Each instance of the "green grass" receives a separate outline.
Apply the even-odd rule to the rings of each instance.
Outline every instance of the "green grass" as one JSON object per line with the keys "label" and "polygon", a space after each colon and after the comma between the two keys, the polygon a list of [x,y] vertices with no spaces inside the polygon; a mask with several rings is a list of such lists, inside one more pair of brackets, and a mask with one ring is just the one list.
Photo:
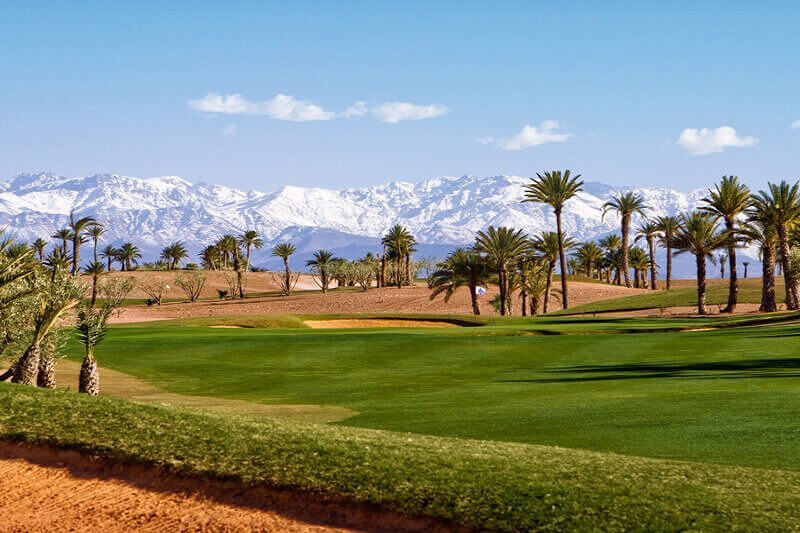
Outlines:
{"label": "green grass", "polygon": [[789,530],[798,528],[800,473],[650,459],[531,445],[462,440],[358,429],[195,414],[181,410],[150,407],[117,400],[91,398],[67,392],[42,390],[10,384],[0,384],[0,435],[2,439],[76,450],[108,459],[154,465],[178,473],[312,491],[378,505],[407,514],[441,518],[471,527],[507,530],[637,530],[656,531],[695,530]]}
{"label": "green grass", "polygon": [[[273,404],[307,404],[340,406],[359,413],[336,424],[451,437],[520,442],[644,456],[780,469],[800,469],[800,350],[797,317],[791,315],[782,321],[757,326],[759,319],[738,317],[670,320],[648,319],[583,319],[568,317],[482,319],[486,326],[456,329],[383,329],[315,330],[298,327],[299,318],[284,317],[281,329],[211,329],[210,322],[154,323],[113,327],[97,354],[102,366],[130,374],[171,393],[215,397]],[[70,358],[80,360],[80,349],[72,343]],[[678,331],[678,329],[714,327],[714,331]]]}
{"label": "green grass", "polygon": [[[696,285],[670,289],[669,291],[660,290],[632,296],[602,300],[553,313],[558,315],[613,311],[647,309],[663,307],[697,306],[697,292]],[[739,303],[749,303],[758,304],[761,300],[761,279],[740,279],[738,298]],[[707,285],[706,300],[707,304],[713,306],[726,304],[728,299],[728,284],[715,283]],[[779,304],[784,302],[784,284],[776,282],[776,300]],[[663,288],[663,279],[659,283]]]}

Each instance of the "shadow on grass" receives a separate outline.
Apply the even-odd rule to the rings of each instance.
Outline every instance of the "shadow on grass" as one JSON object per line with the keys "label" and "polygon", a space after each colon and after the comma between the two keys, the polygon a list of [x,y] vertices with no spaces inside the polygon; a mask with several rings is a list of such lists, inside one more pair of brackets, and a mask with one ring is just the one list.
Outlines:
{"label": "shadow on grass", "polygon": [[550,373],[573,374],[561,377],[528,379],[505,379],[500,382],[517,383],[546,383],[583,382],[615,380],[676,378],[685,379],[730,379],[753,378],[800,378],[800,372],[785,372],[789,370],[800,370],[800,358],[775,358],[693,363],[651,364],[638,363],[595,366],[577,366],[544,371]]}

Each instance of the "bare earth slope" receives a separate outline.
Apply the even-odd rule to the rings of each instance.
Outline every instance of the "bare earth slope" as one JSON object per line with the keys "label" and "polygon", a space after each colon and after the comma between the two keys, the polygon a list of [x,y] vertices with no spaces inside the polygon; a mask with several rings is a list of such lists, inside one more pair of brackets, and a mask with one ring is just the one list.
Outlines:
{"label": "bare earth slope", "polygon": [[[430,290],[425,286],[419,284],[413,287],[373,289],[364,292],[357,288],[335,289],[323,294],[319,291],[294,294],[290,296],[279,295],[233,300],[204,301],[193,303],[167,302],[158,307],[133,306],[125,307],[120,316],[113,319],[117,323],[136,322],[152,320],[223,316],[295,314],[370,313],[421,313],[444,314],[472,314],[468,288],[459,289],[446,304],[441,296],[430,301]],[[579,305],[605,299],[639,294],[642,290],[588,282],[570,282],[570,305]],[[496,314],[490,302],[496,293],[496,288],[490,287],[486,295],[480,298],[481,313],[487,315]],[[551,310],[557,310],[560,299],[554,292],[552,300],[555,304]],[[514,302],[514,315],[520,315],[519,302]]]}

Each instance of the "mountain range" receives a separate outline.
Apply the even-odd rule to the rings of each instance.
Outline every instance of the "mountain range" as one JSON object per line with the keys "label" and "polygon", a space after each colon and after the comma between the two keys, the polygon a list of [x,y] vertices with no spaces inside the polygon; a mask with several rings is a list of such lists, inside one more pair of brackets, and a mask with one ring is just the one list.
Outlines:
{"label": "mountain range", "polygon": [[[146,259],[154,259],[165,244],[182,240],[193,255],[207,244],[225,233],[239,234],[247,228],[259,231],[267,245],[253,256],[255,265],[275,266],[268,249],[276,242],[291,241],[298,247],[298,261],[320,248],[331,249],[341,256],[356,257],[370,250],[379,251],[379,238],[395,223],[408,227],[421,244],[418,254],[439,257],[456,246],[472,242],[475,232],[490,225],[519,227],[532,234],[556,225],[550,206],[522,202],[528,177],[501,175],[490,177],[438,177],[415,183],[396,181],[370,187],[335,190],[286,186],[272,192],[246,191],[226,186],[191,182],[176,176],[141,178],[110,174],[68,178],[54,173],[22,173],[0,183],[0,223],[21,239],[47,238],[66,224],[70,212],[94,216],[108,228],[106,241],[115,244],[130,240],[140,246]],[[694,207],[707,189],[683,192],[667,188],[614,187],[597,182],[586,182],[581,193],[566,203],[563,218],[565,233],[580,241],[596,239],[618,229],[619,221],[612,214],[602,217],[602,206],[614,193],[630,189],[644,196],[650,216],[676,214]],[[678,261],[676,274],[693,275],[689,261]]]}

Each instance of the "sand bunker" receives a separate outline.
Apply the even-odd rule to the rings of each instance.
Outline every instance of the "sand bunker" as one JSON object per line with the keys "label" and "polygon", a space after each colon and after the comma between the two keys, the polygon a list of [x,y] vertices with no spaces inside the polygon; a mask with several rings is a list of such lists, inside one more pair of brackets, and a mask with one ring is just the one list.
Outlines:
{"label": "sand bunker", "polygon": [[3,481],[0,493],[0,531],[188,531],[286,531],[301,532],[386,530],[391,531],[447,531],[453,528],[433,520],[409,518],[370,506],[356,504],[314,494],[178,476],[153,468],[102,461],[75,453],[0,442],[0,477]]}
{"label": "sand bunker", "polygon": [[418,328],[454,328],[463,327],[458,324],[441,320],[421,320],[399,319],[343,319],[321,320],[307,320],[303,322],[308,326],[315,329],[344,328],[384,328],[395,327]]}

